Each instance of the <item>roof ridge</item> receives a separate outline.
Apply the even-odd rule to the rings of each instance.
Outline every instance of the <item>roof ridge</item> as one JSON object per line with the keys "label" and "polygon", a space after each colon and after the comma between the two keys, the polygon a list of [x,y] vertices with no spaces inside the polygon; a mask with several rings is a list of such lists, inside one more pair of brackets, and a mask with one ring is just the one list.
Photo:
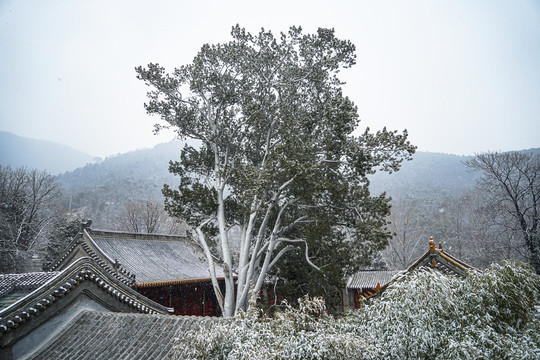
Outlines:
{"label": "roof ridge", "polygon": [[140,294],[130,287],[119,281],[115,283],[115,278],[89,257],[82,257],[35,290],[0,311],[0,335],[10,332],[18,327],[44,312],[55,303],[82,283],[87,282],[95,283],[99,289],[135,311],[145,313],[167,312],[172,310],[151,300]]}
{"label": "roof ridge", "polygon": [[107,230],[97,229],[87,229],[90,235],[93,236],[95,235],[107,237],[114,237],[119,239],[132,240],[159,241],[181,241],[189,240],[192,238],[189,236],[164,234],[152,233],[142,233],[128,232]]}

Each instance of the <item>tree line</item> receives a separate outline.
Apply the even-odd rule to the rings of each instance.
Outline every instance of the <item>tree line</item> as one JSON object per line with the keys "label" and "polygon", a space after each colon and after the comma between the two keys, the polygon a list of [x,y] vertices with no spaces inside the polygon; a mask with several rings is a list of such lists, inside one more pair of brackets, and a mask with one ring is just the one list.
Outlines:
{"label": "tree line", "polygon": [[483,153],[466,162],[467,167],[482,174],[475,189],[462,195],[425,198],[408,198],[404,196],[394,200],[390,218],[391,228],[395,235],[383,253],[383,258],[387,266],[394,269],[403,269],[408,266],[425,251],[425,239],[433,236],[445,244],[445,249],[459,258],[477,267],[484,268],[494,262],[506,259],[517,259],[531,263],[537,272],[539,271],[538,260],[539,239],[538,228],[540,185],[540,153],[521,151],[523,152]]}
{"label": "tree line", "polygon": [[[0,273],[14,273],[43,270],[59,256],[72,239],[79,233],[81,218],[79,213],[70,211],[70,195],[66,194],[56,177],[45,171],[23,168],[13,169],[9,166],[0,166]],[[134,232],[174,234],[185,234],[186,227],[184,222],[172,219],[166,213],[162,202],[151,200],[124,200],[118,212],[113,215],[115,225],[111,230]]]}

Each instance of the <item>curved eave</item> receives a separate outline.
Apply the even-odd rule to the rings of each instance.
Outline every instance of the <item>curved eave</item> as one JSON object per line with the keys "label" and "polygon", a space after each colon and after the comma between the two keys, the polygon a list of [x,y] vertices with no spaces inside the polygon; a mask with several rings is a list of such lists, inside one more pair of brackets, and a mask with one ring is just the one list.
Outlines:
{"label": "curved eave", "polygon": [[[83,292],[87,296],[85,291],[90,291],[90,298],[97,299],[101,305],[112,311],[121,311],[136,312],[148,314],[169,314],[173,312],[172,308],[165,307],[147,298],[133,289],[112,276],[91,258],[85,257],[79,259],[38,288],[0,311],[0,348],[11,343],[14,339],[24,335],[46,320],[56,316],[61,309],[68,309]],[[84,289],[76,289],[80,286],[84,286]],[[11,333],[19,333],[15,337]]]}
{"label": "curved eave", "polygon": [[456,265],[464,269],[465,270],[470,270],[478,272],[482,272],[480,270],[474,267],[463,262],[449,254],[444,251],[438,251],[439,254],[444,258]]}
{"label": "curved eave", "polygon": [[83,229],[84,235],[85,235],[87,240],[89,241],[96,252],[96,253],[110,264],[107,265],[111,266],[114,266],[115,262],[115,261],[106,254],[98,245],[93,239],[87,231],[86,229]]}
{"label": "curved eave", "polygon": [[410,271],[418,266],[424,259],[430,255],[430,250],[423,255],[414,263],[406,270],[409,271]]}

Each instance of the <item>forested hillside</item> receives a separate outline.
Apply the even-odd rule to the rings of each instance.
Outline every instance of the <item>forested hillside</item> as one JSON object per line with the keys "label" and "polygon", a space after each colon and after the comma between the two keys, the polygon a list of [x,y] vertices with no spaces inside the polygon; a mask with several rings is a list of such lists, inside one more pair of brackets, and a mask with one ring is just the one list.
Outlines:
{"label": "forested hillside", "polygon": [[178,158],[182,145],[178,140],[168,143],[160,144],[151,149],[138,150],[111,157],[97,163],[88,165],[70,172],[60,175],[58,178],[65,191],[65,201],[68,208],[80,217],[91,218],[97,228],[116,229],[116,218],[127,202],[151,200],[162,202],[163,198],[161,190],[165,183],[173,185],[179,181],[168,171],[169,160]]}
{"label": "forested hillside", "polygon": [[[417,152],[412,160],[404,163],[399,171],[391,174],[377,173],[370,177],[372,194],[385,192],[392,197],[392,212],[389,218],[389,227],[395,234],[389,245],[382,253],[376,264],[402,270],[424,252],[427,240],[431,235],[454,255],[478,267],[483,267],[503,258],[517,258],[523,260],[525,252],[521,238],[509,232],[505,225],[512,221],[500,215],[495,216],[489,199],[476,185],[481,176],[481,172],[472,172],[465,163],[474,157],[437,153]],[[176,189],[179,179],[168,172],[169,160],[178,160],[183,144],[180,140],[158,145],[153,148],[134,151],[104,159],[62,174],[57,177],[62,189],[61,208],[66,210],[68,219],[93,219],[93,227],[114,230],[132,230],[126,219],[126,211],[131,211],[144,205],[154,208],[163,204],[162,188],[165,183]],[[179,231],[164,224],[160,231]],[[521,151],[525,153],[540,153],[538,148]]]}
{"label": "forested hillside", "polygon": [[454,195],[452,196],[460,195],[473,189],[480,174],[471,172],[464,163],[474,157],[472,156],[461,156],[450,154],[423,152],[416,152],[412,160],[404,163],[398,172],[391,174],[381,172],[374,174],[371,178],[371,188],[374,193],[379,193],[385,191],[394,199],[409,198],[414,198],[418,199]]}
{"label": "forested hillside", "polygon": [[[483,267],[503,258],[518,258],[524,260],[524,250],[520,239],[504,230],[504,223],[511,220],[501,218],[495,223],[489,201],[482,192],[476,189],[476,185],[481,176],[481,172],[472,172],[465,163],[474,157],[439,153],[417,152],[412,160],[404,163],[399,171],[391,174],[377,173],[371,176],[371,193],[376,194],[385,192],[392,197],[392,213],[389,218],[389,229],[396,234],[375,264],[402,270],[425,251],[425,244],[431,235],[444,244],[446,250],[475,266]],[[176,189],[179,180],[168,171],[169,160],[178,160],[183,143],[178,141],[158,145],[151,149],[139,150],[111,157],[60,175],[58,179],[64,190],[63,204],[73,218],[93,219],[95,228],[125,230],[125,212],[129,203],[151,201],[158,204],[163,204],[162,188],[165,183]],[[530,149],[523,152],[539,153],[540,149]]]}
{"label": "forested hillside", "polygon": [[[178,159],[183,144],[180,140],[158,145],[151,149],[138,150],[111,157],[96,163],[85,166],[59,176],[59,180],[65,189],[66,195],[71,202],[71,210],[83,212],[84,216],[93,218],[100,227],[111,226],[110,215],[116,213],[125,202],[132,200],[164,200],[161,191],[164,183],[176,185],[179,180],[168,172],[168,161]],[[463,162],[473,157],[470,157],[439,153],[417,152],[413,160],[404,163],[401,170],[393,174],[377,173],[371,177],[371,187],[373,194],[385,191],[396,200],[404,197],[417,199],[438,198],[449,196],[457,196],[473,189],[479,174],[469,172]]]}
{"label": "forested hillside", "polygon": [[[383,263],[393,269],[404,269],[426,251],[427,239],[433,236],[437,242],[441,242],[446,250],[471,265],[482,268],[502,259],[518,259],[527,262],[527,249],[519,232],[515,216],[511,214],[515,207],[506,201],[496,184],[479,187],[482,176],[482,171],[474,171],[465,164],[476,157],[418,152],[412,161],[405,163],[400,171],[394,174],[375,174],[372,178],[372,189],[377,192],[386,191],[392,198],[392,209],[389,227],[395,234],[389,245],[382,253]],[[518,164],[508,164],[508,173],[518,171],[535,171],[532,165],[529,170],[518,169]],[[520,151],[520,155],[540,153],[540,148]],[[517,180],[514,174],[509,177]]]}

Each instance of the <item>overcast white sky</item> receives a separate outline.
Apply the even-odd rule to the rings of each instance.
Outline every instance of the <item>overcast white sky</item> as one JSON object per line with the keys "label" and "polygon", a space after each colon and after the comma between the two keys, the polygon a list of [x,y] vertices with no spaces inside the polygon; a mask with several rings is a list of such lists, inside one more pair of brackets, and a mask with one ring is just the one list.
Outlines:
{"label": "overcast white sky", "polygon": [[238,23],[254,34],[262,27],[278,32],[287,30],[290,25],[301,25],[307,33],[321,27],[335,27],[337,36],[351,40],[357,46],[357,65],[343,73],[347,93],[358,105],[362,128],[408,129],[411,141],[423,151],[469,154],[487,151],[523,149],[540,146],[540,2],[523,0],[507,1],[485,0],[425,1],[209,1],[146,1],[0,0],[0,129],[22,136],[53,141],[102,157],[150,146],[172,139],[172,135],[153,136],[152,129],[156,118],[148,116],[143,109],[147,88],[135,76],[134,66],[157,62],[170,69],[190,62],[204,43],[215,43],[228,41],[231,26]]}

